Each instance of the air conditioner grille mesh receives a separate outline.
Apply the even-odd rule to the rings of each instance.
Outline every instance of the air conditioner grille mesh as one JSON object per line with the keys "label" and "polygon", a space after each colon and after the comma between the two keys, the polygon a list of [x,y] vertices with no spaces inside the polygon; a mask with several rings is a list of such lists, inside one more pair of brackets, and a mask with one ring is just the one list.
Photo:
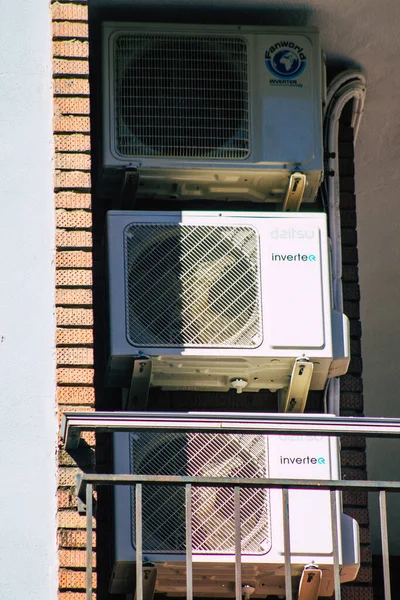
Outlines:
{"label": "air conditioner grille mesh", "polygon": [[247,68],[247,44],[244,39],[237,37],[197,36],[193,35],[124,33],[117,36],[114,42],[115,143],[117,152],[124,157],[148,157],[234,159],[245,159],[249,154],[249,108]]}
{"label": "air conditioner grille mesh", "polygon": [[[131,472],[137,474],[244,477],[260,478],[268,476],[267,437],[262,435],[234,434],[141,432],[136,434],[130,434]],[[144,486],[142,495],[143,551],[151,552],[181,553],[185,551],[185,491],[183,486]],[[218,488],[192,487],[192,550],[197,553],[211,553],[234,554],[235,548],[234,492],[232,488]],[[271,544],[269,491],[265,489],[240,489],[241,546],[243,554],[263,554],[269,551]],[[135,523],[134,494],[132,490],[132,523]],[[134,545],[135,533],[133,524],[132,538]]]}
{"label": "air conditioner grille mesh", "polygon": [[263,341],[260,314],[260,286],[259,243],[258,234],[253,228],[244,226],[172,225],[133,224],[125,230],[125,256],[127,337],[132,345],[151,347],[188,347],[255,348]]}

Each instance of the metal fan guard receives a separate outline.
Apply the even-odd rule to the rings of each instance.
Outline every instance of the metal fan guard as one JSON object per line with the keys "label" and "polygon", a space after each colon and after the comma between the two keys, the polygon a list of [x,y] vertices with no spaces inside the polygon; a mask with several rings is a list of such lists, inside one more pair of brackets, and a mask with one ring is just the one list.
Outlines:
{"label": "metal fan guard", "polygon": [[[160,433],[148,431],[130,435],[131,472],[137,474],[250,477],[254,478],[268,476],[268,460],[267,437],[262,435],[237,434],[185,433]],[[143,486],[142,499],[143,539],[143,551],[151,553],[183,553],[185,549],[185,492],[183,487],[163,485],[159,486]],[[235,554],[234,491],[228,488],[192,487],[192,514],[193,552],[201,554]],[[240,514],[241,526],[241,545],[243,554],[266,554],[271,546],[269,491],[264,489],[242,489]],[[132,490],[132,532],[133,546],[135,537],[134,518],[134,491]]]}
{"label": "metal fan guard", "polygon": [[177,34],[123,33],[114,39],[114,85],[116,116],[116,150],[123,157],[160,157],[201,159],[208,158],[229,160],[246,158],[250,153],[249,130],[249,107],[247,42],[244,38]]}
{"label": "metal fan guard", "polygon": [[252,227],[238,226],[139,224],[132,224],[125,229],[125,268],[127,338],[132,345],[146,347],[190,347],[255,348],[262,343],[262,330],[260,310],[260,278],[259,235]]}

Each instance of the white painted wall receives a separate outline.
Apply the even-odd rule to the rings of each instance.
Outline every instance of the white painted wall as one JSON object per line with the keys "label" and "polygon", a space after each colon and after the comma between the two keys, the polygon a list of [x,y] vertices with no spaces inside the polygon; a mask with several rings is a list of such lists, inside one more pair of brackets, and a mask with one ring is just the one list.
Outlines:
{"label": "white painted wall", "polygon": [[54,243],[55,227],[54,223],[52,157],[51,21],[48,0],[0,0],[1,27],[0,42],[0,458],[0,597],[9,600],[48,600],[57,598],[56,505],[56,473],[55,456],[57,425],[55,414],[55,398]]}

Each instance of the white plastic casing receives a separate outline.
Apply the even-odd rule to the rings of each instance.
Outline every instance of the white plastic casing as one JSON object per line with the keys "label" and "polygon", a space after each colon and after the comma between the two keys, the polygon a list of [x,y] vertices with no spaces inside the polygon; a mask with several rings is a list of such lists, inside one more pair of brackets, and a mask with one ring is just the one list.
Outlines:
{"label": "white plastic casing", "polygon": [[[307,185],[303,201],[314,201],[323,176],[324,166],[322,135],[322,105],[325,94],[324,83],[325,79],[318,32],[315,28],[232,26],[207,25],[206,32],[203,25],[110,22],[103,24],[103,172],[105,179],[115,176],[116,170],[129,166],[138,167],[140,175],[139,197],[148,198],[212,199],[280,202],[284,199],[291,172],[299,170],[307,175]],[[247,61],[249,120],[249,154],[243,159],[180,158],[122,155],[118,150],[116,140],[116,126],[117,114],[115,80],[116,76],[115,41],[119,35],[128,34],[168,34],[180,36],[205,36],[212,38],[238,38],[245,41],[247,48]],[[268,70],[268,53],[272,48],[272,53],[285,45],[296,52],[303,65],[296,77],[276,76]],[[183,69],[181,58],[176,57],[176,69]]]}
{"label": "white plastic casing", "polygon": [[[319,595],[330,596],[333,592],[333,551],[330,496],[329,491],[311,490],[289,490],[290,533],[292,577],[299,577],[304,566],[313,562],[321,568],[323,575]],[[337,438],[301,436],[264,436],[268,449],[269,463],[266,467],[266,476],[273,478],[305,480],[304,479],[340,480],[339,450]],[[264,597],[268,594],[284,594],[284,556],[282,495],[280,490],[270,490],[271,547],[265,554],[253,555],[242,555],[242,580],[256,588],[254,597]],[[129,487],[117,486],[115,490],[115,564],[110,590],[115,593],[125,593],[133,583],[136,556],[132,538],[134,507]],[[194,591],[197,595],[225,597],[234,596],[234,555],[220,554],[199,554],[193,553]],[[360,565],[358,527],[355,520],[342,513],[340,493],[336,493],[339,555],[342,582],[354,580]],[[155,591],[171,595],[184,595],[186,587],[185,556],[177,554],[147,554],[146,560],[154,563],[158,571],[158,582]],[[129,434],[115,434],[114,439],[114,469],[116,473],[131,473],[129,442]]]}
{"label": "white plastic casing", "polygon": [[[247,383],[244,391],[274,390],[286,387],[295,359],[304,355],[315,364],[310,389],[322,389],[328,377],[345,374],[349,361],[349,333],[347,317],[332,311],[326,214],[320,213],[295,213],[177,212],[172,213],[112,211],[107,216],[108,228],[110,352],[107,382],[109,386],[129,387],[134,357],[142,353],[153,358],[152,385],[166,389],[185,390],[226,391],[232,387],[232,379],[244,379]],[[202,225],[239,225],[253,228],[258,233],[260,264],[260,306],[262,329],[262,338],[255,348],[174,347],[153,347],[135,346],[128,341],[126,315],[127,308],[126,269],[124,250],[124,231],[130,224],[147,224]]]}

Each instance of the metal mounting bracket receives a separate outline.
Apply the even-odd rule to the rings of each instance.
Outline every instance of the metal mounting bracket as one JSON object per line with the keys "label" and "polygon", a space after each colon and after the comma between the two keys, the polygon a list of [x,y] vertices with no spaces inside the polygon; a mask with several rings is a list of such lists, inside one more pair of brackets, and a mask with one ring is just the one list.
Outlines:
{"label": "metal mounting bracket", "polygon": [[133,367],[131,382],[123,408],[128,411],[137,410],[142,411],[147,409],[148,396],[151,378],[152,366],[152,360],[147,356],[144,355],[135,357]]}
{"label": "metal mounting bracket", "polygon": [[123,173],[119,197],[114,206],[115,209],[120,210],[133,210],[134,208],[138,187],[139,187],[140,173],[137,166],[132,165],[124,169]]}
{"label": "metal mounting bracket", "polygon": [[319,596],[320,585],[322,576],[322,571],[317,567],[319,565],[311,564],[305,566],[302,573],[299,586],[298,597],[297,595],[298,600],[317,600]]}
{"label": "metal mounting bracket", "polygon": [[[153,600],[154,595],[157,576],[157,568],[151,563],[144,563],[143,566],[143,600]],[[135,590],[134,600],[138,598]]]}
{"label": "metal mounting bracket", "polygon": [[282,210],[289,212],[295,212],[299,211],[300,206],[303,199],[304,194],[306,185],[306,174],[299,172],[294,172],[290,176],[288,188],[283,202],[283,206]]}
{"label": "metal mounting bracket", "polygon": [[[82,473],[76,474],[76,481],[75,492],[77,503],[77,508],[78,514],[82,515],[86,515],[87,510],[86,509],[86,501],[85,494],[80,494],[79,491],[82,487],[82,480],[83,476]],[[93,515],[96,511],[96,502],[95,498],[92,499],[93,505]],[[86,489],[85,492],[86,494]]]}
{"label": "metal mounting bracket", "polygon": [[279,408],[280,412],[291,412],[300,413],[304,412],[310,387],[313,370],[313,363],[309,361],[307,357],[300,357],[295,360],[290,378],[288,387],[279,394]]}

